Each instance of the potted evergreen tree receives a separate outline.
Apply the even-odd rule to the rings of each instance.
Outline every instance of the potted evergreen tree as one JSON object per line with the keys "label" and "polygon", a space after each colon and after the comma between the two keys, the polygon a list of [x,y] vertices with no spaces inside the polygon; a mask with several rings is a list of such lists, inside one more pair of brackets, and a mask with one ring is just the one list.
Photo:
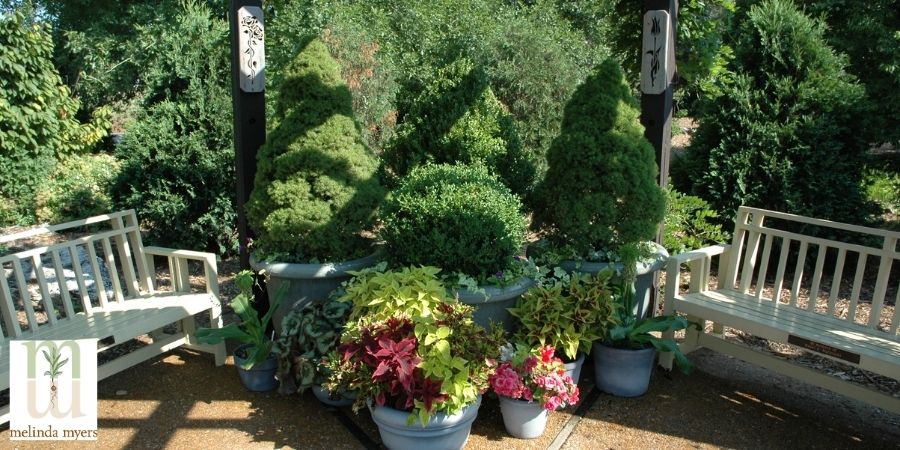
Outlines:
{"label": "potted evergreen tree", "polygon": [[600,64],[575,92],[565,109],[560,135],[554,140],[548,152],[548,172],[535,192],[533,229],[544,234],[546,251],[565,268],[593,272],[612,266],[629,283],[637,277],[637,298],[646,309],[653,272],[662,267],[668,255],[663,248],[650,242],[656,235],[665,213],[665,193],[657,184],[658,171],[652,146],[644,137],[638,110],[618,63],[610,58]]}
{"label": "potted evergreen tree", "polygon": [[315,39],[310,41],[286,67],[279,85],[273,129],[258,153],[258,165],[254,187],[247,205],[247,221],[257,234],[251,264],[269,274],[269,293],[276,292],[281,284],[287,284],[287,301],[274,315],[276,330],[280,330],[282,317],[294,304],[325,300],[329,293],[350,277],[347,271],[359,270],[375,263],[371,239],[365,233],[373,228],[377,207],[385,192],[378,179],[378,160],[363,144],[359,127],[354,118],[351,93],[341,78],[339,66],[321,41]]}
{"label": "potted evergreen tree", "polygon": [[525,276],[525,266],[518,258],[525,242],[526,224],[520,200],[482,165],[443,165],[417,166],[403,179],[382,205],[383,226],[379,233],[384,242],[384,252],[388,262],[395,266],[424,265],[440,267],[444,279],[461,302],[477,306],[474,320],[485,327],[492,319],[511,331],[514,321],[507,310],[534,282]]}

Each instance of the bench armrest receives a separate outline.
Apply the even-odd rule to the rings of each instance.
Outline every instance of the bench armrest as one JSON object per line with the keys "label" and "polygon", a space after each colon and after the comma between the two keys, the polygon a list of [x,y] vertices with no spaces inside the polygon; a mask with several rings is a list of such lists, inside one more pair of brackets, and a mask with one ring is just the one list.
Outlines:
{"label": "bench armrest", "polygon": [[712,257],[718,256],[722,258],[728,253],[731,247],[730,245],[719,244],[672,256],[667,260],[665,299],[664,309],[667,314],[673,311],[675,297],[679,295],[680,276],[681,266],[686,263],[690,271],[690,292],[698,292],[706,289],[708,284]]}
{"label": "bench armrest", "polygon": [[687,263],[698,259],[699,258],[710,258],[717,255],[723,254],[729,250],[731,246],[730,245],[718,244],[691,251],[678,254],[670,257],[670,260],[677,260],[679,264]]}
{"label": "bench armrest", "polygon": [[150,246],[145,246],[143,252],[152,270],[154,256],[163,256],[169,258],[169,268],[172,275],[173,286],[177,292],[190,292],[189,275],[187,262],[191,260],[203,262],[207,293],[218,299],[219,293],[216,257],[214,253]]}

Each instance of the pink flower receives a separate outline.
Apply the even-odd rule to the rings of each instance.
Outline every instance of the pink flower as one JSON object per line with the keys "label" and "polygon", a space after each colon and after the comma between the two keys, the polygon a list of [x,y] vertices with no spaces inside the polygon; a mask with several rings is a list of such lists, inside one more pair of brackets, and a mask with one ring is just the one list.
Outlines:
{"label": "pink flower", "polygon": [[501,395],[513,398],[518,398],[523,387],[522,382],[518,374],[512,368],[507,361],[500,365],[495,373],[490,379],[490,383],[495,392]]}
{"label": "pink flower", "polygon": [[531,349],[518,343],[514,349],[508,344],[510,354],[508,359],[501,363],[489,380],[492,388],[499,395],[515,399],[522,399],[528,401],[538,401],[541,406],[550,411],[578,403],[579,393],[577,385],[570,376],[565,374],[564,365],[560,359],[554,356],[554,349],[549,346],[537,349]]}
{"label": "pink flower", "polygon": [[554,411],[559,408],[562,402],[559,398],[554,396],[555,397],[550,397],[546,400],[543,407],[549,411]]}

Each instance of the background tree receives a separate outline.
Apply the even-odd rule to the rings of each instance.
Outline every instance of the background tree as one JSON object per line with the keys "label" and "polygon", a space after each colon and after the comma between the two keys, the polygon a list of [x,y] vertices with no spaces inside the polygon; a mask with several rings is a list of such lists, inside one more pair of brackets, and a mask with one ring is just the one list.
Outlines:
{"label": "background tree", "polygon": [[711,203],[722,217],[732,217],[738,206],[748,205],[847,222],[864,221],[868,210],[861,184],[861,176],[867,145],[864,129],[869,108],[864,89],[846,70],[847,59],[826,45],[824,24],[804,15],[791,0],[767,0],[749,9],[737,27],[733,81],[720,80],[721,95],[711,100],[702,110],[699,127],[688,152],[686,187]]}
{"label": "background tree", "polygon": [[514,122],[495,96],[483,71],[466,59],[460,59],[438,70],[424,87],[410,82],[398,97],[398,122],[396,138],[384,153],[385,163],[401,178],[414,168],[429,163],[442,163],[483,164],[517,195],[524,196],[530,192],[534,181],[534,164],[522,148]]}
{"label": "background tree", "polygon": [[103,121],[108,117],[105,111],[99,111],[94,122],[81,124],[75,116],[80,104],[63,84],[52,63],[52,41],[46,26],[31,24],[21,11],[0,16],[0,224],[19,223],[30,223],[34,221],[34,192],[54,169],[57,160],[69,154],[84,152],[92,147],[105,134]]}
{"label": "background tree", "polygon": [[[233,147],[232,139],[228,24],[200,3],[186,2],[175,20],[144,31],[155,38],[155,50],[160,57],[149,62],[142,75],[146,83],[141,108],[115,154],[122,164],[121,172],[112,189],[116,207],[135,208],[149,230],[149,242],[184,248],[207,249],[226,255],[237,251]],[[164,55],[179,55],[169,59]]]}

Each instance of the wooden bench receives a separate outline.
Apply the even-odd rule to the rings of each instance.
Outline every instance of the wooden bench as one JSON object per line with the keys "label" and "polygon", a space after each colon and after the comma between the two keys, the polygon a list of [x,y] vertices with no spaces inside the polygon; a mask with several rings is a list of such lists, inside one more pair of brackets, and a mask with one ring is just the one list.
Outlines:
{"label": "wooden bench", "polygon": [[[687,352],[703,346],[900,414],[900,399],[858,385],[724,339],[722,327],[731,327],[774,342],[790,344],[822,356],[893,379],[900,379],[900,339],[898,335],[900,294],[895,294],[893,311],[885,302],[888,288],[900,286],[900,252],[898,248],[899,233],[741,206],[738,212],[732,245],[717,245],[671,257],[668,262],[664,312],[685,314],[702,325],[701,329],[688,331],[681,349]],[[802,234],[801,229],[818,231],[815,235],[854,236],[854,244]],[[684,264],[689,269],[690,280],[688,292],[679,292],[679,273]],[[710,271],[718,258],[717,288],[710,288]],[[659,361],[666,368],[672,368],[672,355],[663,355]],[[712,332],[705,332],[706,320],[713,323]]]}
{"label": "wooden bench", "polygon": [[[205,326],[222,327],[215,255],[208,253],[143,246],[135,211],[129,210],[55,225],[42,227],[0,237],[0,246],[7,249],[0,254],[0,329],[0,389],[9,389],[9,340],[63,340],[85,338],[100,338],[99,352],[145,335],[144,346],[98,366],[98,378],[102,379],[179,346],[183,346],[214,354],[217,366],[225,363],[225,345],[200,345],[195,339],[195,314],[209,312],[209,323]],[[206,286],[193,287],[190,280],[191,264],[202,267]],[[154,266],[156,257],[166,258],[169,276],[158,280]],[[0,410],[0,423],[9,422],[9,405]],[[33,248],[16,250],[21,242],[30,242],[39,241]]]}

